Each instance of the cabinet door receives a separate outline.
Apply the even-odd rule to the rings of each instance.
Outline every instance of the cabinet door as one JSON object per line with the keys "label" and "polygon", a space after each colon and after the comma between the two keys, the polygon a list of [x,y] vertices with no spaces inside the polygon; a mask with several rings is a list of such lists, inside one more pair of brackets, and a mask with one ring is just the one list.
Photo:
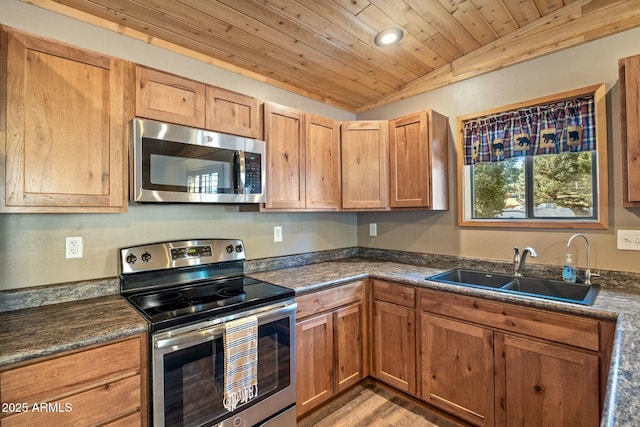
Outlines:
{"label": "cabinet door", "polygon": [[6,94],[8,98],[6,120],[6,143],[1,145],[5,183],[2,187],[7,211],[42,212],[116,212],[126,210],[125,169],[126,162],[124,81],[130,70],[129,65],[123,61],[12,31],[2,38],[6,48]]}
{"label": "cabinet door", "polygon": [[206,105],[205,124],[207,129],[256,139],[260,138],[260,113],[258,100],[252,97],[240,94],[215,87],[206,86]]}
{"label": "cabinet door", "polygon": [[334,357],[333,334],[333,313],[327,313],[299,321],[296,326],[296,406],[297,415],[300,416],[330,398],[334,393]]}
{"label": "cabinet door", "polygon": [[178,76],[140,66],[136,66],[136,116],[200,128],[205,128],[205,84]]}
{"label": "cabinet door", "polygon": [[395,208],[412,208],[419,207],[437,210],[448,210],[448,118],[434,111],[430,110],[424,112],[416,113],[390,121],[390,207]]}
{"label": "cabinet door", "polygon": [[428,153],[427,128],[427,117],[426,112],[421,112],[390,121],[390,138],[389,142],[390,170],[390,207],[429,207],[429,163],[427,157]]}
{"label": "cabinet door", "polygon": [[294,109],[269,103],[264,105],[265,136],[267,151],[267,199],[265,207],[275,209],[299,209],[305,207],[305,178],[304,113]]}
{"label": "cabinet door", "polygon": [[337,210],[340,206],[341,187],[340,172],[340,136],[339,123],[333,120],[312,114],[306,114],[306,209],[326,209]]}
{"label": "cabinet door", "polygon": [[401,306],[374,300],[373,307],[373,338],[374,354],[373,373],[374,377],[398,389],[414,395],[416,394],[416,354],[415,311]]}
{"label": "cabinet door", "polygon": [[598,358],[595,354],[543,342],[499,334],[495,334],[496,374],[496,426],[599,426]]}
{"label": "cabinet door", "polygon": [[336,365],[337,363],[336,376],[336,382],[337,392],[341,392],[352,385],[357,384],[364,376],[363,341],[363,304],[355,304],[337,310],[334,315],[335,325]]}
{"label": "cabinet door", "polygon": [[353,122],[343,122],[341,126],[342,198],[342,209],[385,209],[389,207],[389,172],[388,121],[357,121]]}
{"label": "cabinet door", "polygon": [[493,354],[493,331],[484,328],[436,316],[423,312],[421,316],[421,327],[422,399],[427,402],[478,426],[493,426],[494,381],[493,374],[494,359]]}
{"label": "cabinet door", "polygon": [[623,172],[623,205],[629,207],[640,206],[640,124],[638,120],[638,111],[640,111],[640,54],[632,57],[624,58],[619,60],[621,113],[621,129]]}

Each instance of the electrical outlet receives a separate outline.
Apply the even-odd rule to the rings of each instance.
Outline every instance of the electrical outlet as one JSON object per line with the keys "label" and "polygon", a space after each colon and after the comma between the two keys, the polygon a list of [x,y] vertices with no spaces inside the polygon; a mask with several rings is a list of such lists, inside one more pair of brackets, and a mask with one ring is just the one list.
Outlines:
{"label": "electrical outlet", "polygon": [[67,259],[74,258],[83,258],[83,241],[82,237],[66,237],[66,250],[65,255]]}
{"label": "electrical outlet", "polygon": [[375,223],[370,223],[369,226],[369,236],[373,236],[371,237],[377,236],[377,224]]}
{"label": "electrical outlet", "polygon": [[633,250],[640,251],[640,230],[617,230],[617,248],[620,250]]}
{"label": "electrical outlet", "polygon": [[282,226],[274,226],[274,230],[273,228],[274,234],[274,242],[282,242],[282,237],[283,239],[282,232]]}

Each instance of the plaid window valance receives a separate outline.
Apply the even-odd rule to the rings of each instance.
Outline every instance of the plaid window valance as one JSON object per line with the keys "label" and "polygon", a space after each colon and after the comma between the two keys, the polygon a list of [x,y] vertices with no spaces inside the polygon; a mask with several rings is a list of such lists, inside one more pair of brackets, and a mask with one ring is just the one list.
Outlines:
{"label": "plaid window valance", "polygon": [[464,164],[469,165],[480,162],[494,162],[516,157],[535,155],[560,153],[569,151],[574,152],[596,150],[595,109],[594,96],[572,99],[510,111],[474,119],[463,121]]}

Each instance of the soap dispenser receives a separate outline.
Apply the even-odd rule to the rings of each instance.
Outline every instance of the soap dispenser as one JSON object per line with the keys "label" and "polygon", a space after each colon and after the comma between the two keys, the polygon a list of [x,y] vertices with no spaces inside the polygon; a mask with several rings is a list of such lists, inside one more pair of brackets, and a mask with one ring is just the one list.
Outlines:
{"label": "soap dispenser", "polygon": [[572,261],[571,254],[566,254],[567,257],[564,265],[562,271],[562,278],[565,282],[574,283],[576,282],[576,270],[574,266]]}

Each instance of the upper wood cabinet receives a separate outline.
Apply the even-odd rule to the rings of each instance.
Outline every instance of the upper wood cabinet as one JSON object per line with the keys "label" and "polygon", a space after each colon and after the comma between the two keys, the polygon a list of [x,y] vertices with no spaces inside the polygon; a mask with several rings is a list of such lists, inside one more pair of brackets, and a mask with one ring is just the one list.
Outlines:
{"label": "upper wood cabinet", "polygon": [[623,195],[623,206],[628,207],[640,207],[640,201],[640,85],[640,55],[619,59],[620,103],[622,153]]}
{"label": "upper wood cabinet", "polygon": [[131,111],[125,91],[125,81],[132,82],[132,65],[123,61],[11,30],[2,32],[2,68],[7,74],[0,73],[3,88],[0,92],[0,117],[0,175],[5,184],[0,186],[0,195],[5,200],[0,209],[5,212],[115,212],[126,211],[126,117]]}
{"label": "upper wood cabinet", "polygon": [[206,91],[206,104],[205,127],[215,131],[243,136],[256,139],[260,138],[261,123],[260,118],[259,102],[255,98],[215,87],[207,86]]}
{"label": "upper wood cabinet", "polygon": [[354,210],[385,210],[389,208],[389,121],[384,120],[380,121],[353,121],[343,122],[341,126],[342,198],[342,208]]}
{"label": "upper wood cabinet", "polygon": [[306,147],[306,208],[316,210],[336,210],[340,208],[341,185],[340,172],[341,159],[340,154],[340,129],[339,122],[320,116],[307,113],[305,117],[306,125],[306,137],[305,141]]}
{"label": "upper wood cabinet", "polygon": [[448,210],[448,118],[434,111],[430,110],[395,119],[390,121],[389,155],[390,201],[391,208],[427,208],[433,210]]}
{"label": "upper wood cabinet", "polygon": [[200,128],[205,128],[205,84],[171,74],[141,66],[136,66],[136,116]]}
{"label": "upper wood cabinet", "polygon": [[136,116],[231,134],[260,139],[260,116],[259,101],[255,98],[226,90],[172,74],[142,66],[136,66]]}
{"label": "upper wood cabinet", "polygon": [[267,201],[264,209],[283,210],[305,210],[309,211],[338,210],[340,206],[340,142],[339,123],[327,118],[271,103],[265,103],[264,109],[265,137],[267,144]]}
{"label": "upper wood cabinet", "polygon": [[305,178],[305,136],[304,113],[291,108],[271,103],[264,103],[264,133],[267,149],[267,193],[265,209],[301,209],[305,207]]}

